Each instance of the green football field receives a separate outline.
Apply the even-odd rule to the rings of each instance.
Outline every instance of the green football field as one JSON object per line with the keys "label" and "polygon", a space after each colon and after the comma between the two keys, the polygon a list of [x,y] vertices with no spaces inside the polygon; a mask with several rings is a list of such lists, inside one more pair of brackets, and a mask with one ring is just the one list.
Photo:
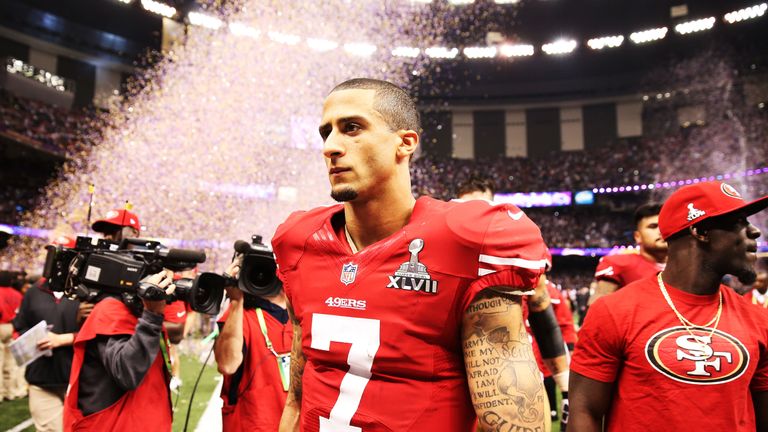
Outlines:
{"label": "green football field", "polygon": [[[175,406],[173,428],[174,432],[183,432],[191,394],[195,380],[200,372],[202,364],[195,356],[181,355],[181,372],[183,384],[178,395],[172,393],[171,401]],[[203,373],[195,395],[189,421],[188,431],[194,431],[196,426],[206,407],[218,382],[217,379],[218,373],[211,358]],[[0,431],[6,431],[30,418],[27,398],[11,401],[0,402]],[[560,432],[559,422],[553,422],[552,432]],[[22,430],[26,432],[34,432],[34,427],[30,426]]]}
{"label": "green football field", "polygon": [[[183,431],[191,394],[196,379],[201,369],[202,363],[194,356],[181,355],[181,372],[183,384],[179,394],[172,393],[171,402],[175,404],[173,431],[178,432]],[[193,403],[193,409],[191,410],[188,431],[194,431],[198,421],[202,414],[218,382],[216,378],[218,373],[211,358],[202,375]],[[28,406],[28,398],[11,401],[0,402],[0,431],[6,431],[20,424],[30,418]],[[34,427],[30,426],[22,431],[34,432]]]}

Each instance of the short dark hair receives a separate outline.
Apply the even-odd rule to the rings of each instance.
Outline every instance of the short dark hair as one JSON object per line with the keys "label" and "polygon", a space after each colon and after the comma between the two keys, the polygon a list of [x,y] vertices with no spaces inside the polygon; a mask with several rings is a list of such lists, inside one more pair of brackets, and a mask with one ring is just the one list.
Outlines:
{"label": "short dark hair", "polygon": [[492,179],[488,178],[484,178],[477,176],[473,176],[460,184],[457,191],[457,196],[461,196],[465,194],[475,192],[475,191],[484,192],[488,191],[492,194],[494,194],[496,190],[496,186]]}
{"label": "short dark hair", "polygon": [[406,91],[394,84],[386,81],[368,78],[355,78],[343,82],[334,87],[331,93],[338,91],[355,89],[368,90],[374,90],[375,92],[373,108],[382,115],[388,125],[393,131],[402,130],[412,130],[420,133],[421,126],[419,113],[413,100]]}
{"label": "short dark hair", "polygon": [[655,216],[659,214],[661,209],[661,204],[657,203],[647,203],[639,206],[636,210],[634,214],[634,218],[635,226],[637,226],[643,219],[651,216]]}

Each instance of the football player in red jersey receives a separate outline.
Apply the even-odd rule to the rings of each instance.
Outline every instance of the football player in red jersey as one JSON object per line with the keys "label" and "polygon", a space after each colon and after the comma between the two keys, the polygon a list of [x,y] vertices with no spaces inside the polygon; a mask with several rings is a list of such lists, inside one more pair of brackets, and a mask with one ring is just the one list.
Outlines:
{"label": "football player in red jersey", "polygon": [[634,234],[634,239],[639,248],[639,254],[631,253],[605,256],[599,262],[595,272],[596,288],[589,300],[590,305],[599,298],[612,293],[630,283],[655,274],[664,269],[667,257],[667,243],[662,237],[659,230],[658,216],[661,206],[657,204],[644,204],[637,208],[634,218],[636,227]]}
{"label": "football player in red jersey", "polygon": [[613,431],[623,432],[661,430],[768,431],[768,316],[721,282],[724,275],[731,274],[748,284],[754,282],[757,241],[761,232],[746,219],[768,206],[768,195],[748,204],[731,185],[712,181],[685,186],[669,196],[659,215],[660,231],[669,244],[668,264],[663,272],[636,282],[594,303],[581,329],[571,365],[570,403],[571,414],[569,427],[571,431]]}
{"label": "football player in red jersey", "polygon": [[292,214],[278,229],[272,241],[294,326],[290,387],[280,431],[401,431],[416,430],[471,431],[478,421],[483,430],[548,430],[550,422],[546,397],[523,323],[521,297],[532,292],[546,264],[540,231],[517,207],[477,201],[448,203],[425,197],[416,200],[411,193],[409,161],[419,145],[419,117],[413,101],[403,90],[388,82],[356,78],[338,85],[326,98],[320,128],[333,198],[344,203]]}

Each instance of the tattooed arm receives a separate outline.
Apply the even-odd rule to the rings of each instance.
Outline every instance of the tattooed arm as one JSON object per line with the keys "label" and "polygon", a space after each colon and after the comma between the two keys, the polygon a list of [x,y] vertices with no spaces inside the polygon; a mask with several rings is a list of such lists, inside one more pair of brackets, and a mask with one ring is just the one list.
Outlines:
{"label": "tattooed arm", "polygon": [[502,290],[486,289],[477,296],[467,309],[463,318],[462,339],[465,362],[472,401],[479,419],[480,429],[486,431],[546,432],[551,428],[548,404],[540,373],[537,367],[523,322],[521,300],[519,296],[505,294]]}
{"label": "tattooed arm", "polygon": [[300,324],[297,320],[291,305],[288,302],[287,307],[293,328],[293,333],[290,370],[290,383],[285,406],[281,419],[279,429],[280,432],[296,432],[300,430],[300,412],[302,396],[302,376],[304,371],[306,360],[302,348],[302,332]]}

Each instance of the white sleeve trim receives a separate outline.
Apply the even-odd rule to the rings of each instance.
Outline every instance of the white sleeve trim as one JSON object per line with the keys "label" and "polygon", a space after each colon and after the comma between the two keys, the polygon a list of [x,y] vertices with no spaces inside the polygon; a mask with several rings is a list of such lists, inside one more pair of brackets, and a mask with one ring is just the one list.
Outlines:
{"label": "white sleeve trim", "polygon": [[545,268],[547,264],[547,259],[535,260],[528,260],[520,258],[511,258],[499,257],[490,255],[480,254],[479,257],[479,262],[494,265],[504,265],[536,270]]}

